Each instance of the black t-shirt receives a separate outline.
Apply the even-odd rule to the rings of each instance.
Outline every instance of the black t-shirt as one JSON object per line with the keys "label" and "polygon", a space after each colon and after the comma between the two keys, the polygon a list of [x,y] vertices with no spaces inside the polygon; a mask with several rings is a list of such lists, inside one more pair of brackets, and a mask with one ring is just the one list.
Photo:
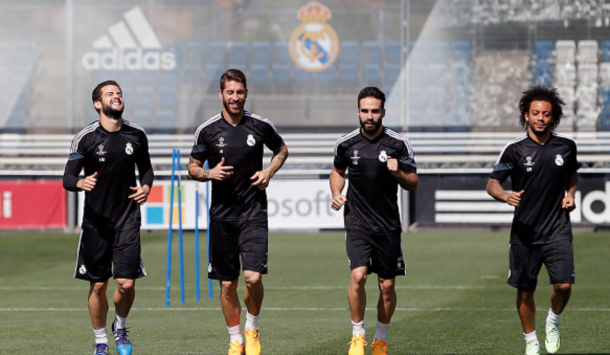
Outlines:
{"label": "black t-shirt", "polygon": [[562,201],[565,196],[571,176],[578,170],[576,143],[571,139],[560,135],[553,132],[550,139],[546,144],[542,145],[534,141],[526,134],[506,145],[494,167],[490,177],[503,183],[510,175],[513,191],[524,191],[519,206],[515,208],[511,232],[510,244],[544,244],[560,240],[572,240],[572,233],[569,212],[562,208]]}
{"label": "black t-shirt", "polygon": [[64,188],[71,191],[80,191],[76,186],[80,172],[84,168],[85,177],[97,173],[97,182],[93,190],[85,193],[83,228],[110,229],[118,230],[141,225],[140,209],[138,203],[127,197],[135,192],[129,187],[136,187],[136,179],[135,168],[138,168],[140,184],[152,187],[154,176],[149,153],[148,139],[144,130],[139,126],[124,119],[122,128],[115,132],[107,132],[98,121],[93,122],[78,133],[73,140],[68,161],[64,173]]}
{"label": "black t-shirt", "polygon": [[264,145],[274,151],[284,143],[272,122],[267,119],[246,110],[244,116],[236,127],[224,120],[222,113],[217,114],[199,126],[194,135],[194,141],[191,156],[202,162],[208,161],[211,170],[225,157],[225,166],[233,166],[233,174],[229,179],[221,181],[212,180],[212,201],[210,209],[210,219],[216,221],[239,221],[256,219],[258,220],[267,219],[267,199],[266,192],[252,185],[251,177],[258,171],[263,170],[263,161]]}
{"label": "black t-shirt", "polygon": [[360,128],[339,138],[336,143],[335,150],[334,167],[340,170],[348,169],[349,184],[346,196],[347,200],[344,212],[345,229],[358,229],[373,233],[393,233],[401,229],[399,211],[397,202],[398,182],[391,174],[387,167],[387,157],[389,156],[399,161],[399,169],[408,173],[416,173],[416,165],[413,151],[409,142],[404,136],[386,127],[383,132],[373,140],[369,140],[362,134]]}

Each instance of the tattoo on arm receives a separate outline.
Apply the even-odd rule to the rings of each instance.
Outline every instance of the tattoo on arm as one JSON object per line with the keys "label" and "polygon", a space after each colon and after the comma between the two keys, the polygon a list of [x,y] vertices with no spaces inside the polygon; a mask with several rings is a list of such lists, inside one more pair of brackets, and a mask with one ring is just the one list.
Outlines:
{"label": "tattoo on arm", "polygon": [[282,146],[275,151],[270,164],[269,168],[273,176],[281,167],[282,167],[288,156],[288,150],[286,145],[282,143]]}
{"label": "tattoo on arm", "polygon": [[499,181],[494,179],[489,179],[487,187],[487,191],[489,195],[493,197],[495,199],[501,202],[507,202],[503,200],[503,196],[507,193],[506,192]]}
{"label": "tattoo on arm", "polygon": [[189,159],[188,170],[190,178],[195,180],[204,182],[210,180],[209,175],[209,170],[205,170],[202,166],[203,164],[201,161],[197,160],[192,157],[189,157]]}

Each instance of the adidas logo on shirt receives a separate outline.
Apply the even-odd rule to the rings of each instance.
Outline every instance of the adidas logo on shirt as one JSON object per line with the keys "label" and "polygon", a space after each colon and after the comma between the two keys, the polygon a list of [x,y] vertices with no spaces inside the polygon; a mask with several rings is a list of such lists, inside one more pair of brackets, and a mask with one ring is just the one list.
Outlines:
{"label": "adidas logo on shirt", "polygon": [[139,7],[135,7],[124,14],[124,20],[109,27],[108,35],[104,35],[93,42],[93,48],[98,51],[85,52],[81,60],[83,67],[87,70],[160,70],[172,70],[176,68],[176,55],[170,51],[162,51],[162,46],[147,20]]}

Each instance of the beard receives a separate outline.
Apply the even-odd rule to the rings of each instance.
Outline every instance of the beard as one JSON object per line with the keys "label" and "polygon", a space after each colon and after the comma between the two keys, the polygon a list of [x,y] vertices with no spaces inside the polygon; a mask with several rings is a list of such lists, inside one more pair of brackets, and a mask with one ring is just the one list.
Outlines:
{"label": "beard", "polygon": [[229,102],[227,101],[223,101],[223,105],[226,111],[232,114],[239,114],[244,111],[244,106],[245,102],[243,101],[239,103],[238,102],[238,107],[237,111],[234,111],[235,109],[231,107]]}
{"label": "beard", "polygon": [[365,133],[369,134],[373,134],[377,132],[379,128],[382,124],[382,118],[379,118],[381,119],[377,122],[373,122],[373,128],[367,129],[365,125],[367,122],[365,121],[364,123],[361,119],[360,121],[360,124],[361,128]]}
{"label": "beard", "polygon": [[123,106],[119,109],[114,108],[110,105],[103,105],[102,110],[104,114],[108,117],[115,119],[120,119],[124,110],[124,106]]}

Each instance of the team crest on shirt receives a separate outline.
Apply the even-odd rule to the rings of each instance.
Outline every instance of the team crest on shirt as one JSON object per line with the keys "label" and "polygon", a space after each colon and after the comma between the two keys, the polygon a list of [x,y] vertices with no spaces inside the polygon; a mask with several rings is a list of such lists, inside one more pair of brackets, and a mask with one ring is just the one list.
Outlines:
{"label": "team crest on shirt", "polygon": [[125,150],[126,154],[130,155],[134,153],[133,147],[131,143],[126,143],[126,145]]}
{"label": "team crest on shirt", "polygon": [[104,145],[102,144],[101,144],[97,146],[97,149],[96,154],[99,155],[105,155],[107,153],[104,149]]}
{"label": "team crest on shirt", "polygon": [[532,171],[532,168],[535,164],[536,163],[532,161],[532,157],[530,156],[526,156],[526,162],[523,164],[527,167],[526,171],[528,172]]}
{"label": "team crest on shirt", "polygon": [[252,134],[249,134],[247,137],[247,142],[246,142],[248,146],[254,146],[256,142]]}
{"label": "team crest on shirt", "polygon": [[387,162],[387,154],[385,150],[382,150],[379,155],[378,157],[379,161],[383,163]]}
{"label": "team crest on shirt", "polygon": [[353,152],[353,156],[350,159],[352,160],[352,164],[354,165],[358,165],[358,161],[361,157],[358,156],[358,150],[354,150]]}
{"label": "team crest on shirt", "polygon": [[212,271],[212,266],[210,262],[208,265],[208,273],[211,273]]}
{"label": "team crest on shirt", "polygon": [[87,270],[85,266],[86,265],[81,265],[78,270],[78,272],[82,275],[86,274]]}
{"label": "team crest on shirt", "polygon": [[559,154],[557,154],[555,160],[556,165],[558,166],[562,166],[564,163],[564,161],[561,155]]}

